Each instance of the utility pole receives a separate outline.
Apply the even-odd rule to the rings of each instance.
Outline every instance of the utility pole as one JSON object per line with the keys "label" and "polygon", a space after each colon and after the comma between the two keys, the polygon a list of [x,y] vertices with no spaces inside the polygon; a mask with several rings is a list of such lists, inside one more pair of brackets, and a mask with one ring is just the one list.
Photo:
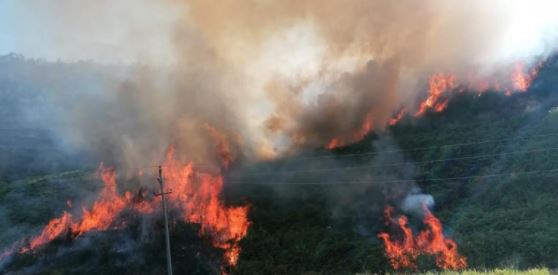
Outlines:
{"label": "utility pole", "polygon": [[162,173],[162,168],[159,164],[158,169],[158,176],[157,181],[159,182],[160,188],[161,193],[155,195],[161,195],[162,199],[162,203],[164,216],[165,234],[166,251],[167,267],[167,273],[168,275],[172,275],[173,274],[172,269],[171,252],[170,247],[170,241],[168,221],[168,219],[166,197],[165,195],[170,193],[172,192],[165,192],[164,187],[164,183]]}

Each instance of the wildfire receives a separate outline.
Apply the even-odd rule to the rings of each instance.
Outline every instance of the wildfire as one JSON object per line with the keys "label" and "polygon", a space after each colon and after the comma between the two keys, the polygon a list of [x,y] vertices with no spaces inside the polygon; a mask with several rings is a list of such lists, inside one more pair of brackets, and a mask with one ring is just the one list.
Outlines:
{"label": "wildfire", "polygon": [[[397,224],[403,235],[400,240],[396,240],[386,232],[379,233],[378,236],[384,243],[386,256],[388,257],[390,264],[394,269],[417,269],[416,262],[418,256],[422,254],[433,255],[437,266],[442,269],[449,269],[456,270],[466,268],[467,264],[466,258],[460,255],[457,250],[457,244],[452,240],[446,238],[443,234],[443,227],[440,221],[424,206],[424,221],[426,228],[415,237],[411,229],[408,225],[408,220],[406,216],[402,215],[397,219]],[[393,221],[393,208],[387,207],[384,212],[387,222]]]}
{"label": "wildfire", "polygon": [[[103,231],[111,228],[117,216],[128,206],[134,207],[137,205],[132,203],[132,195],[127,191],[123,196],[119,195],[116,189],[116,171],[112,168],[107,168],[101,163],[97,171],[97,176],[102,179],[104,186],[100,193],[98,198],[94,203],[91,209],[82,208],[81,220],[75,220],[71,214],[65,211],[60,217],[52,219],[45,227],[40,234],[29,241],[29,245],[21,248],[19,252],[24,253],[33,250],[57,238],[66,233],[70,233],[71,236],[77,237],[89,231],[94,230]],[[140,203],[136,204],[141,207],[145,207],[145,204]]]}
{"label": "wildfire", "polygon": [[424,101],[420,103],[416,116],[422,115],[428,110],[433,110],[436,112],[441,112],[447,107],[448,99],[443,97],[445,92],[456,87],[456,81],[455,75],[438,73],[431,76],[429,80],[429,95]]}
{"label": "wildfire", "polygon": [[[163,177],[167,188],[172,190],[168,197],[171,206],[182,211],[182,218],[187,222],[201,225],[199,234],[210,237],[213,246],[224,250],[224,260],[225,266],[236,266],[241,250],[239,243],[247,234],[250,223],[248,219],[249,206],[231,207],[225,206],[219,197],[223,187],[223,180],[221,176],[205,172],[197,172],[192,163],[181,163],[174,158],[174,150],[172,146],[167,152]],[[90,209],[82,208],[81,219],[77,219],[65,210],[60,217],[52,219],[38,235],[30,239],[27,244],[19,249],[19,253],[26,253],[34,250],[53,240],[65,235],[76,238],[92,230],[101,231],[118,228],[117,218],[124,210],[129,209],[141,214],[149,214],[158,209],[160,201],[158,197],[152,200],[136,199],[129,191],[121,195],[117,192],[116,177],[116,169],[108,168],[101,164],[96,175],[102,179],[104,186]]]}
{"label": "wildfire", "polygon": [[225,260],[228,265],[235,266],[241,249],[240,248],[238,242],[246,236],[250,223],[248,220],[248,206],[232,207],[226,207],[219,198],[223,185],[223,180],[221,176],[208,173],[195,171],[192,163],[182,164],[174,158],[174,149],[171,147],[168,151],[164,165],[167,169],[164,174],[165,183],[167,187],[174,191],[169,195],[169,200],[180,208],[183,212],[183,217],[187,222],[201,224],[200,234],[207,235],[211,237],[214,246],[225,250]]}
{"label": "wildfire", "polygon": [[404,108],[402,108],[397,114],[388,121],[388,125],[392,126],[396,125],[407,113],[407,110]]}
{"label": "wildfire", "polygon": [[534,67],[526,71],[523,63],[519,62],[515,64],[512,73],[512,77],[511,75],[512,80],[513,88],[518,91],[523,92],[527,91],[531,83],[537,75],[540,67],[540,65]]}
{"label": "wildfire", "polygon": [[24,247],[20,249],[20,253],[24,253],[30,250],[33,250],[42,245],[50,241],[59,237],[62,233],[66,232],[71,222],[71,215],[64,211],[62,216],[58,218],[52,219],[43,230],[41,234],[31,240],[28,247]]}
{"label": "wildfire", "polygon": [[[469,74],[467,78],[458,80],[455,75],[446,73],[437,73],[430,76],[428,82],[428,97],[419,103],[418,110],[415,114],[416,118],[424,115],[427,111],[440,112],[444,111],[448,105],[448,94],[451,90],[464,91],[466,87],[470,90],[478,91],[479,95],[491,89],[498,91],[503,91],[507,96],[511,95],[513,91],[518,91],[523,92],[527,90],[537,75],[542,64],[541,63],[526,70],[523,63],[517,62],[514,66],[508,81],[501,82],[498,78],[493,76],[487,77],[480,77],[474,74]],[[325,147],[331,150],[352,143],[362,140],[373,128],[373,118],[371,113],[367,113],[362,122],[359,128],[347,134],[338,136],[333,138],[328,141]],[[387,121],[386,125],[393,126],[397,124],[407,113],[407,109],[402,108],[391,118]],[[507,85],[501,84],[506,82]]]}
{"label": "wildfire", "polygon": [[340,137],[336,137],[331,139],[326,146],[326,148],[331,150],[344,145],[362,140],[366,135],[372,131],[373,127],[373,117],[371,113],[368,113],[365,117],[360,126],[360,127],[353,132],[346,135]]}
{"label": "wildfire", "polygon": [[101,231],[109,229],[115,219],[131,202],[131,194],[127,192],[122,196],[119,195],[116,189],[116,170],[112,168],[105,168],[102,164],[98,170],[98,174],[101,178],[104,184],[104,188],[102,189],[98,199],[92,206],[91,210],[82,209],[83,214],[80,222],[73,224],[71,229],[73,233],[79,236],[80,235],[91,230],[99,230]]}
{"label": "wildfire", "polygon": [[[539,70],[543,63],[541,63],[529,69],[525,69],[524,63],[518,62],[513,65],[510,77],[510,85],[502,85],[497,78],[487,77],[479,79],[470,75],[468,79],[461,83],[470,89],[475,90],[480,94],[490,89],[500,91],[504,91],[506,95],[511,95],[512,91],[526,92],[529,87],[538,74]],[[449,74],[438,73],[433,75],[429,79],[429,96],[419,104],[419,109],[415,116],[423,115],[428,110],[432,110],[435,112],[440,112],[446,109],[448,100],[442,96],[448,91],[458,87],[456,76]]]}

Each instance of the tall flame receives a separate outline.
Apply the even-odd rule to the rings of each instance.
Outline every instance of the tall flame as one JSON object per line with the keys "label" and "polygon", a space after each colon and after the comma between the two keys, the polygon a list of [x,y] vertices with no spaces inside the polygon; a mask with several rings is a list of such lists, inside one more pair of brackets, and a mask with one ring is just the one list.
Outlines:
{"label": "tall flame", "polygon": [[416,114],[418,116],[422,115],[428,110],[433,110],[436,112],[441,112],[447,107],[448,99],[443,97],[445,92],[456,87],[456,81],[455,75],[438,73],[431,76],[429,80],[429,95],[424,101],[420,103],[419,108]]}
{"label": "tall flame", "polygon": [[61,217],[57,218],[51,220],[38,236],[30,240],[28,247],[24,247],[20,249],[20,252],[24,253],[30,250],[33,250],[39,247],[48,242],[57,238],[62,234],[67,231],[70,225],[71,221],[71,216],[68,212],[64,211]]}
{"label": "tall flame", "polygon": [[518,91],[523,92],[527,91],[532,82],[537,75],[540,68],[541,64],[538,65],[526,71],[524,64],[520,62],[515,64],[512,73],[512,80],[513,88]]}
{"label": "tall flame", "polygon": [[131,194],[127,192],[122,196],[119,195],[116,189],[116,170],[112,168],[107,168],[101,165],[98,171],[98,174],[101,178],[104,184],[104,187],[101,191],[99,197],[90,210],[83,208],[81,221],[73,224],[71,229],[74,234],[80,235],[91,230],[96,230],[103,231],[109,229],[115,219],[131,202]]}
{"label": "tall flame", "polygon": [[[398,218],[397,222],[403,234],[402,240],[400,242],[392,241],[390,235],[384,232],[379,233],[378,236],[384,242],[386,254],[392,267],[397,270],[397,269],[408,268],[412,269],[416,268],[415,260],[419,253],[416,247],[412,230],[408,227],[408,221],[407,217],[402,215]],[[387,221],[392,221],[393,207],[386,207],[384,214]]]}
{"label": "tall flame", "polygon": [[[228,207],[219,199],[223,186],[222,176],[204,172],[195,171],[193,163],[181,163],[174,158],[174,150],[172,146],[167,152],[163,177],[167,188],[173,190],[168,196],[171,206],[181,210],[183,219],[187,222],[200,224],[200,235],[209,236],[213,246],[224,250],[224,260],[225,266],[236,266],[241,250],[239,243],[247,234],[250,223],[248,219],[249,206]],[[90,209],[82,208],[81,219],[76,219],[69,213],[65,211],[60,217],[52,219],[38,235],[30,239],[27,244],[18,249],[20,253],[28,253],[65,234],[75,239],[91,230],[101,231],[118,228],[117,218],[124,210],[129,209],[142,214],[152,213],[159,206],[160,198],[156,198],[150,201],[143,200],[136,200],[130,192],[126,192],[122,195],[118,194],[116,180],[116,169],[108,168],[101,164],[97,172],[98,177],[102,179],[104,186]],[[2,258],[12,253],[13,249],[2,253]]]}
{"label": "tall flame", "polygon": [[169,196],[169,200],[183,210],[183,218],[190,223],[196,223],[201,225],[200,234],[211,236],[213,245],[220,248],[225,249],[225,259],[227,263],[232,266],[236,265],[240,251],[238,242],[246,236],[250,223],[248,220],[248,206],[232,207],[226,207],[219,198],[223,185],[223,178],[219,175],[213,175],[208,173],[195,171],[191,163],[182,164],[174,158],[174,150],[172,147],[168,150],[164,166],[169,169],[165,169],[164,177],[166,186],[174,191]]}
{"label": "tall flame", "polygon": [[[416,262],[418,256],[422,254],[433,255],[437,266],[442,269],[449,269],[456,270],[466,268],[467,264],[466,258],[459,254],[457,250],[457,244],[452,240],[446,238],[443,234],[443,227],[440,221],[424,206],[424,217],[423,221],[426,228],[418,234],[415,238],[411,229],[408,225],[408,220],[406,216],[402,215],[396,220],[400,230],[404,233],[400,240],[396,240],[386,232],[379,233],[378,236],[384,243],[386,256],[388,257],[391,266],[395,269],[417,269]],[[387,206],[384,213],[387,221],[392,222],[393,208]]]}
{"label": "tall flame", "polygon": [[40,234],[29,241],[29,245],[21,248],[19,252],[24,253],[33,250],[69,232],[72,236],[77,237],[89,231],[94,230],[103,231],[109,229],[114,225],[114,221],[123,210],[128,206],[134,207],[132,200],[132,195],[127,191],[123,196],[119,195],[116,189],[116,170],[112,168],[107,168],[101,163],[97,171],[97,176],[102,179],[104,186],[100,193],[98,198],[94,203],[91,209],[82,208],[81,220],[74,220],[72,215],[65,211],[60,217],[52,219],[45,227]]}
{"label": "tall flame", "polygon": [[466,259],[457,252],[457,244],[453,240],[445,238],[443,234],[443,227],[441,222],[424,206],[425,216],[423,220],[427,228],[423,231],[421,231],[417,237],[417,244],[420,249],[426,253],[436,255],[436,265],[443,269],[453,269],[453,270],[465,268],[467,265]]}

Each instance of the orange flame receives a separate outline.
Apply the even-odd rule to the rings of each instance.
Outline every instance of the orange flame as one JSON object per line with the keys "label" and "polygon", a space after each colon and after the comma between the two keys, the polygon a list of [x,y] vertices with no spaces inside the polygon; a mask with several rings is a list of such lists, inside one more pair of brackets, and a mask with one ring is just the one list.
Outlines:
{"label": "orange flame", "polygon": [[[182,218],[189,223],[196,223],[201,225],[199,233],[210,237],[214,246],[225,250],[224,259],[226,266],[234,267],[238,260],[241,250],[239,243],[247,234],[250,223],[248,219],[248,206],[232,207],[226,207],[219,197],[223,187],[223,180],[221,176],[195,171],[192,163],[180,164],[174,157],[174,150],[171,146],[167,153],[165,164],[164,177],[166,187],[173,191],[168,196],[170,204],[182,210],[183,214]],[[125,209],[130,208],[139,213],[146,214],[154,212],[159,205],[160,197],[150,201],[136,200],[129,191],[120,196],[116,187],[116,170],[112,168],[107,168],[101,163],[97,172],[104,184],[104,188],[100,191],[99,196],[90,209],[82,208],[81,219],[75,221],[69,212],[63,212],[62,216],[51,220],[38,236],[32,238],[27,245],[19,249],[20,253],[27,253],[61,236],[66,233],[75,238],[91,230],[102,231],[118,227],[115,223],[118,217]]]}
{"label": "orange flame", "polygon": [[90,211],[82,207],[82,219],[74,222],[72,215],[65,211],[59,218],[52,219],[42,231],[39,235],[33,238],[29,241],[29,245],[20,249],[21,254],[35,249],[59,237],[63,234],[69,232],[76,237],[81,235],[91,230],[99,230],[101,231],[109,229],[118,215],[124,210],[127,205],[130,205],[132,196],[128,192],[121,196],[117,193],[116,186],[116,171],[111,168],[107,168],[101,163],[97,171],[97,175],[100,176],[104,184],[104,188],[101,191],[99,197],[94,203]]}
{"label": "orange flame", "polygon": [[388,121],[388,125],[393,126],[399,123],[400,120],[407,114],[407,110],[405,108],[401,108],[398,113]]}
{"label": "orange flame", "polygon": [[127,193],[123,196],[119,195],[116,189],[116,170],[112,168],[105,168],[102,164],[99,168],[98,173],[105,185],[101,192],[98,200],[93,205],[91,210],[82,209],[83,213],[82,220],[78,223],[72,224],[72,232],[77,235],[80,235],[91,230],[105,230],[109,229],[115,219],[130,203],[131,199],[131,195]]}
{"label": "orange flame", "polygon": [[[397,270],[397,269],[408,268],[412,269],[416,268],[415,261],[419,253],[416,247],[412,230],[408,226],[408,220],[406,216],[400,216],[397,221],[399,226],[403,233],[402,241],[398,242],[392,241],[390,235],[384,232],[379,233],[378,236],[384,243],[387,256],[392,267]],[[387,221],[392,221],[393,208],[387,206],[384,212]]]}
{"label": "orange flame", "polygon": [[362,140],[365,136],[373,130],[373,117],[371,113],[368,113],[365,117],[360,126],[356,131],[343,136],[333,138],[327,143],[326,148],[331,150],[341,146]]}
{"label": "orange flame", "polygon": [[336,148],[340,146],[341,143],[338,138],[334,138],[330,140],[326,146],[327,149],[331,150]]}
{"label": "orange flame", "polygon": [[[421,254],[434,255],[436,264],[439,268],[456,270],[466,268],[467,264],[466,258],[460,255],[457,250],[457,244],[452,240],[446,238],[443,234],[443,227],[440,221],[424,206],[425,216],[423,220],[426,228],[418,234],[416,239],[408,225],[408,218],[402,214],[397,221],[399,227],[403,233],[402,239],[398,241],[391,237],[388,233],[382,232],[377,235],[384,243],[386,256],[388,257],[391,266],[395,269],[416,269],[416,259]],[[387,207],[384,212],[387,220],[392,221],[393,208]]]}
{"label": "orange flame", "polygon": [[[510,78],[512,84],[503,86],[498,79],[489,77],[481,79],[475,79],[471,74],[469,77],[466,86],[470,89],[477,90],[480,94],[490,89],[501,90],[505,91],[505,95],[511,95],[511,91],[516,91],[525,92],[529,87],[538,74],[539,70],[543,63],[540,63],[527,70],[526,70],[523,62],[517,62],[512,69]],[[446,109],[448,101],[447,98],[442,97],[448,90],[455,89],[457,85],[456,77],[450,74],[437,73],[431,76],[429,80],[429,96],[419,104],[419,110],[417,111],[416,116],[422,115],[428,110],[432,110],[435,112],[440,112]]]}
{"label": "orange flame", "polygon": [[515,64],[512,73],[512,77],[511,75],[512,80],[513,88],[518,91],[523,92],[527,91],[532,82],[538,74],[539,69],[540,65],[534,67],[526,71],[523,63],[519,62]]}
{"label": "orange flame", "polygon": [[[491,89],[505,92],[505,95],[511,95],[512,91],[526,91],[536,77],[543,63],[539,63],[526,71],[522,62],[516,62],[512,70],[510,78],[512,83],[507,82],[501,83],[496,76],[480,76],[476,74],[470,73],[466,79],[461,79],[458,81],[455,75],[446,73],[437,73],[430,76],[428,83],[428,97],[419,103],[418,110],[414,115],[417,117],[424,115],[427,111],[440,112],[444,111],[448,105],[447,93],[452,90],[463,92],[466,88],[477,91],[479,95]],[[329,139],[325,146],[328,149],[334,149],[352,143],[360,141],[367,134],[373,129],[373,119],[370,111],[366,115],[360,127],[355,131]],[[406,109],[401,109],[396,115],[388,120],[386,124],[390,126],[396,125],[406,113]]]}
{"label": "orange flame", "polygon": [[434,110],[436,112],[441,112],[447,107],[448,99],[441,97],[445,92],[456,87],[455,75],[438,73],[431,76],[429,80],[429,95],[424,101],[419,104],[419,109],[415,115],[418,116],[423,115],[426,111],[430,110]]}
{"label": "orange flame", "polygon": [[59,218],[52,219],[42,231],[39,235],[31,240],[28,247],[24,247],[20,249],[20,253],[24,253],[30,250],[33,250],[42,245],[46,243],[59,237],[62,233],[66,232],[71,222],[71,215],[64,211],[62,216]]}
{"label": "orange flame", "polygon": [[235,266],[241,249],[237,243],[246,236],[250,223],[248,220],[248,206],[232,207],[226,207],[219,198],[223,185],[223,178],[219,175],[216,176],[208,173],[194,171],[192,163],[183,164],[179,163],[174,157],[174,149],[171,147],[168,151],[164,166],[169,168],[164,174],[165,184],[174,191],[169,195],[169,200],[174,203],[183,210],[183,218],[190,223],[197,223],[201,225],[200,234],[211,236],[212,240],[214,246],[225,250],[225,260],[228,265]]}
{"label": "orange flame", "polygon": [[436,265],[443,269],[450,269],[455,270],[465,268],[467,265],[466,259],[457,252],[457,245],[453,240],[445,238],[443,234],[443,227],[439,219],[438,219],[424,206],[425,216],[423,221],[427,227],[427,229],[419,233],[417,237],[417,244],[420,249],[426,253],[436,255]]}

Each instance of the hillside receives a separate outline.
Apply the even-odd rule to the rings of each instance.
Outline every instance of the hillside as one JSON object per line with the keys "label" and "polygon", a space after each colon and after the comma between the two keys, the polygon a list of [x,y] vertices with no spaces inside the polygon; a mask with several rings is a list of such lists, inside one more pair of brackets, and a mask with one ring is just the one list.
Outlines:
{"label": "hillside", "polygon": [[[318,148],[284,159],[255,164],[237,164],[225,175],[225,190],[223,197],[228,205],[249,204],[252,225],[246,238],[241,241],[242,251],[235,274],[323,274],[382,273],[391,271],[376,233],[386,229],[382,211],[387,204],[397,206],[405,192],[415,187],[406,181],[413,180],[423,193],[432,195],[435,202],[433,211],[444,223],[445,233],[458,243],[460,252],[468,259],[470,268],[479,270],[497,268],[527,269],[537,267],[558,268],[558,232],[556,215],[558,190],[558,112],[553,107],[558,106],[558,62],[548,62],[528,91],[508,96],[492,91],[478,95],[473,92],[454,93],[446,110],[417,118],[408,116],[395,126],[369,136],[358,143],[331,151]],[[6,247],[19,236],[32,234],[67,207],[67,201],[90,203],[89,196],[99,190],[100,185],[93,175],[91,156],[86,154],[71,154],[54,145],[48,131],[18,127],[18,123],[9,124],[9,134],[2,135],[3,157],[0,161],[0,245]],[[100,232],[80,241],[60,239],[31,255],[21,255],[5,267],[9,274],[33,273],[33,267],[40,267],[43,274],[96,274],[100,273],[157,274],[165,269],[161,231],[147,236],[141,235],[143,223],[137,216],[124,233]],[[183,273],[202,274],[216,271],[213,265],[223,252],[212,247],[209,240],[197,237],[197,226],[174,220],[171,234],[175,264]],[[1,97],[13,99],[14,86],[33,95],[38,94],[37,87],[18,86],[18,77],[11,80],[0,79]],[[122,177],[121,190],[149,185]],[[433,259],[426,257],[420,261],[420,270],[434,270]],[[421,229],[420,218],[409,215],[413,229]],[[0,63],[20,61],[2,59]]]}

